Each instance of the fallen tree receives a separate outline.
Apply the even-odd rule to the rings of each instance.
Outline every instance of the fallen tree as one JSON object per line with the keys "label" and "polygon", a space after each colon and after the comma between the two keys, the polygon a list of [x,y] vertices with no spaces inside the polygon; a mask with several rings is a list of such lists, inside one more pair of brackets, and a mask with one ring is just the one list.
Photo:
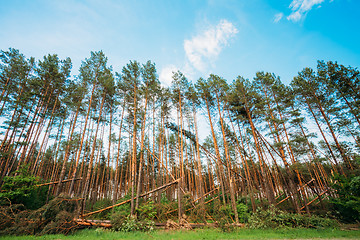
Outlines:
{"label": "fallen tree", "polygon": [[[108,207],[95,211],[81,215],[80,218],[84,218],[90,216],[94,214],[100,213],[107,210],[111,209],[115,207],[120,206],[131,201],[131,199],[129,199],[124,201]],[[163,189],[174,184],[177,184],[180,180],[180,178],[173,181],[162,186],[145,193],[144,193],[138,196],[141,197],[143,197],[151,194],[158,191]],[[132,198],[135,200],[137,197]]]}

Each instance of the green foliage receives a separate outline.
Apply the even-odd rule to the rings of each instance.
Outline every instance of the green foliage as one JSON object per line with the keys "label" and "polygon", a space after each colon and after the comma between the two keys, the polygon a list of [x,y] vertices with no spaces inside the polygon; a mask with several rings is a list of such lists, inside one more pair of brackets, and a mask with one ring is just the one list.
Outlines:
{"label": "green foliage", "polygon": [[22,204],[28,209],[37,209],[45,204],[48,192],[48,188],[43,186],[44,187],[38,187],[35,185],[39,184],[39,180],[34,176],[28,173],[26,166],[22,166],[13,176],[8,176],[4,177],[2,187],[1,185],[0,200],[0,205],[15,204]]}
{"label": "green foliage", "polygon": [[334,228],[338,226],[336,221],[328,218],[324,218],[314,215],[310,216],[298,214],[288,213],[275,208],[276,207],[272,206],[266,210],[259,208],[251,216],[248,223],[248,227],[252,229],[264,229],[271,228],[275,229],[284,228]]}
{"label": "green foliage", "polygon": [[171,212],[172,210],[177,208],[177,202],[173,201],[169,201],[165,194],[163,194],[161,198],[160,202],[153,203],[157,211],[157,217],[156,215],[157,221],[164,222],[165,222],[169,219],[173,219],[177,218],[177,211]]}
{"label": "green foliage", "polygon": [[126,220],[127,216],[125,216],[120,212],[113,212],[111,216],[110,217],[111,222],[112,226],[113,229],[117,231],[120,231],[122,226]]}
{"label": "green foliage", "polygon": [[241,223],[247,223],[248,219],[250,216],[249,210],[247,205],[243,203],[239,203],[236,205],[239,219],[240,224]]}
{"label": "green foliage", "polygon": [[332,187],[335,189],[338,196],[337,198],[333,198],[329,201],[332,203],[332,211],[334,215],[339,219],[344,222],[353,222],[360,221],[360,176],[354,176],[346,177],[342,175],[338,175],[334,177],[335,182]]}
{"label": "green foliage", "polygon": [[[87,204],[88,208],[87,210],[91,211],[95,211],[106,208],[107,207],[113,205],[112,200],[107,198],[106,199],[102,199],[98,200],[93,204]],[[109,215],[111,215],[111,209],[98,213],[91,216],[92,219],[109,219]]]}
{"label": "green foliage", "polygon": [[189,220],[192,222],[199,222],[206,223],[206,206],[204,206],[202,207],[200,203],[198,203],[195,208],[194,208],[190,211],[186,212],[187,215],[188,213]]}
{"label": "green foliage", "polygon": [[67,234],[75,231],[79,227],[75,221],[74,223],[75,211],[78,207],[78,200],[74,200],[64,196],[59,196],[37,210],[27,210],[21,207],[22,205],[1,206],[0,211],[2,218],[0,222],[0,234],[19,235],[36,234],[40,235],[47,234],[54,234],[58,233]]}
{"label": "green foliage", "polygon": [[154,219],[157,213],[154,205],[152,201],[139,207],[136,211],[137,216],[130,216],[130,208],[129,204],[124,204],[120,206],[116,207],[116,208],[111,216],[111,221],[113,229],[117,231],[127,232],[134,231],[150,231],[154,229]]}
{"label": "green foliage", "polygon": [[214,219],[217,223],[220,229],[225,232],[229,232],[234,230],[234,228],[231,224],[233,223],[234,215],[234,213],[230,205],[223,205],[221,201],[219,199],[215,199],[212,203],[213,204],[206,206],[209,208],[210,206],[210,209],[208,209],[210,214]]}
{"label": "green foliage", "polygon": [[[113,208],[113,210],[110,216],[110,218],[112,225],[113,229],[119,231],[121,230],[121,227],[127,218],[130,214],[131,213],[131,209],[129,204],[124,204]],[[117,203],[123,202],[124,201],[130,199],[130,196],[128,195],[118,200]]]}
{"label": "green foliage", "polygon": [[138,222],[135,216],[128,216],[122,221],[121,221],[120,225],[117,225],[116,222],[112,222],[114,230],[125,232],[137,231],[140,230],[138,224]]}
{"label": "green foliage", "polygon": [[137,209],[136,211],[138,218],[138,220],[142,221],[143,220],[154,220],[155,217],[157,213],[154,204],[155,203],[151,201],[146,204],[144,204]]}
{"label": "green foliage", "polygon": [[218,217],[220,217],[219,221],[218,219],[218,224],[221,230],[225,232],[230,232],[234,230],[234,226],[232,225],[231,225],[234,214],[232,209],[230,205],[222,205],[219,210],[217,218]]}

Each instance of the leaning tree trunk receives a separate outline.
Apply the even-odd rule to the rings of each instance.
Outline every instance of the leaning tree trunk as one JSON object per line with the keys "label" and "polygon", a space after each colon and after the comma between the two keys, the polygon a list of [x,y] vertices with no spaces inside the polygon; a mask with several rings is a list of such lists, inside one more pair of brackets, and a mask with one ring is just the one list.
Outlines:
{"label": "leaning tree trunk", "polygon": [[68,193],[69,195],[71,194],[74,187],[74,185],[75,181],[74,181],[77,171],[77,169],[79,162],[83,146],[84,140],[86,133],[88,120],[91,110],[91,106],[94,94],[96,87],[96,81],[94,81],[94,82],[91,95],[90,97],[89,104],[85,120],[83,131],[81,139],[79,148],[77,154],[75,162],[74,173],[73,171],[72,179]]}
{"label": "leaning tree trunk", "polygon": [[210,126],[211,131],[214,144],[217,162],[218,176],[222,193],[223,202],[224,206],[226,204],[225,193],[225,188],[224,184],[223,171],[220,153],[218,147],[216,138],[213,126],[212,121],[209,104],[208,101],[205,96],[204,98],[205,100]]}

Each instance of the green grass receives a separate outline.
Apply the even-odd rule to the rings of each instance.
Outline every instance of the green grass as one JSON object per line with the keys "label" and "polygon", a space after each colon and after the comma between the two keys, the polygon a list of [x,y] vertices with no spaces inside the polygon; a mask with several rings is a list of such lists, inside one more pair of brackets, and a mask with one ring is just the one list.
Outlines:
{"label": "green grass", "polygon": [[218,240],[223,239],[322,239],[338,239],[345,238],[360,239],[360,231],[348,231],[333,229],[325,229],[321,230],[313,229],[300,229],[262,230],[258,229],[254,230],[248,229],[243,229],[229,233],[220,232],[222,231],[215,229],[208,229],[188,231],[165,231],[163,230],[145,233],[143,232],[133,232],[129,233],[115,232],[99,229],[97,230],[81,230],[72,235],[67,236],[61,235],[31,236],[2,236],[0,239],[7,240],[30,240],[34,239],[39,240],[78,240],[82,239],[89,240],[102,240],[135,239],[142,239],[140,240],[152,239],[214,239]]}

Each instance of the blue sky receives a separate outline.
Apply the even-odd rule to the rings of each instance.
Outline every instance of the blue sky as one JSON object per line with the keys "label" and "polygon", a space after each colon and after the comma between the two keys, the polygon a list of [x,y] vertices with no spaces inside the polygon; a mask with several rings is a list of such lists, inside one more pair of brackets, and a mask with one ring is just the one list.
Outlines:
{"label": "blue sky", "polygon": [[145,63],[148,59],[156,63],[159,76],[164,85],[169,84],[172,71],[179,69],[191,80],[196,80],[200,77],[208,78],[209,73],[220,75],[230,82],[239,75],[252,79],[257,71],[268,71],[280,76],[284,83],[288,83],[304,67],[315,67],[317,60],[331,60],[354,67],[360,67],[360,44],[359,18],[360,0],[236,0],[232,1],[168,0],[136,1],[94,0],[90,1],[60,0],[0,0],[0,49],[5,50],[10,47],[17,48],[28,57],[33,56],[39,59],[50,53],[57,53],[60,58],[70,57],[73,62],[73,74],[77,74],[81,61],[90,56],[90,51],[103,50],[109,59],[109,64],[113,66],[114,71],[120,71],[123,66],[131,60],[135,60]]}

